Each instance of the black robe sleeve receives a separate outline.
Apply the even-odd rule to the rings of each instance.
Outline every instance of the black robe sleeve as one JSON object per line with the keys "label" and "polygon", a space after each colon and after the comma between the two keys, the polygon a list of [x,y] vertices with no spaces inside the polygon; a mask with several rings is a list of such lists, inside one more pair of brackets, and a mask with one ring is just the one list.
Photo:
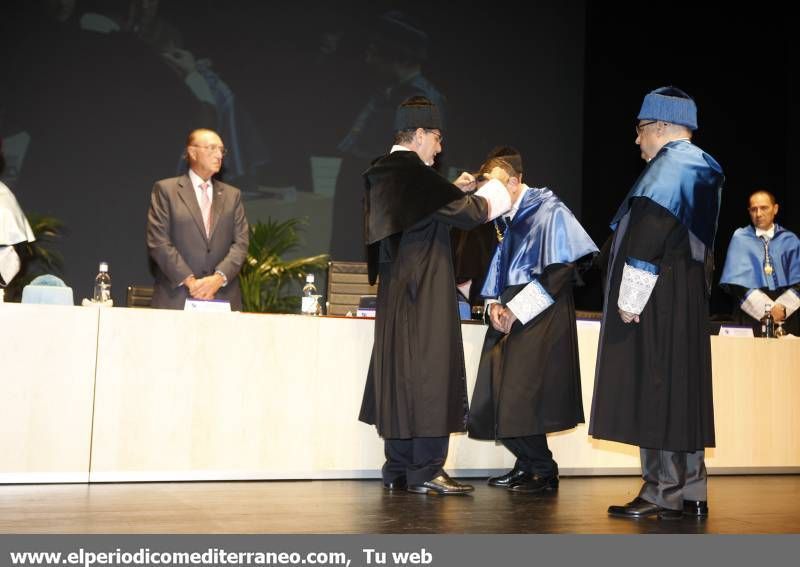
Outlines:
{"label": "black robe sleeve", "polygon": [[633,198],[631,209],[628,232],[630,236],[625,256],[657,265],[664,255],[664,246],[667,239],[667,235],[675,229],[679,222],[669,211],[647,198],[643,197]]}
{"label": "black robe sleeve", "polygon": [[467,194],[462,198],[451,202],[435,212],[433,216],[435,220],[463,230],[468,230],[488,221],[489,209],[488,201],[484,198]]}

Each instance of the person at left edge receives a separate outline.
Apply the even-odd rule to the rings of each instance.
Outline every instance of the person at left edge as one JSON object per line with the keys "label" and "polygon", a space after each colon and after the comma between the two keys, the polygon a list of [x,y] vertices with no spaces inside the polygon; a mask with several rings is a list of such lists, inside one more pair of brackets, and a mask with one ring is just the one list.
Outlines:
{"label": "person at left edge", "polygon": [[379,275],[374,343],[359,420],[375,426],[384,443],[386,460],[382,470],[384,486],[389,490],[402,489],[421,494],[466,494],[474,488],[451,479],[443,469],[448,450],[450,433],[465,431],[468,405],[463,348],[451,252],[450,227],[472,228],[507,211],[512,206],[507,187],[508,175],[501,170],[473,196],[462,193],[475,188],[475,177],[465,172],[452,184],[430,167],[441,150],[442,126],[437,108],[427,97],[415,96],[405,100],[396,111],[394,145],[388,155],[380,158],[366,171],[365,220],[369,278],[373,284]]}
{"label": "person at left edge", "polygon": [[187,298],[206,300],[217,299],[229,301],[232,310],[242,310],[242,301],[238,275],[246,257],[249,241],[249,229],[239,189],[212,178],[220,171],[225,151],[222,140],[216,132],[206,129],[198,129],[189,133],[185,155],[189,166],[188,174],[156,182],[153,188],[147,222],[146,240],[149,253],[156,265],[154,292],[151,306],[158,308],[182,309]]}
{"label": "person at left edge", "polygon": [[[21,268],[21,261],[14,246],[22,243],[35,241],[35,237],[28,221],[11,190],[0,180],[0,288],[6,287],[19,272]],[[0,175],[2,175],[5,164],[5,159],[2,152],[2,139],[0,139]]]}

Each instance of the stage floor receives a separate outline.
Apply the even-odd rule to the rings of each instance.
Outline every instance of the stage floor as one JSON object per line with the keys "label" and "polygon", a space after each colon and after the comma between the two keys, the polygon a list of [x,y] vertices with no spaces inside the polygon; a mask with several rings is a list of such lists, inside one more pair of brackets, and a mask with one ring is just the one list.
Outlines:
{"label": "stage floor", "polygon": [[635,496],[641,483],[638,477],[562,477],[559,494],[538,496],[516,495],[475,481],[476,491],[470,496],[435,497],[406,493],[388,494],[377,480],[350,480],[192,483],[153,483],[42,485],[0,485],[0,533],[401,533],[424,534],[447,533],[589,533],[612,534],[649,533],[703,533],[726,534],[753,533],[800,533],[800,475],[768,475],[764,476],[719,476],[710,478],[709,517],[706,521],[687,520],[661,521],[654,519],[635,521],[607,517],[606,510],[610,504],[623,504]]}

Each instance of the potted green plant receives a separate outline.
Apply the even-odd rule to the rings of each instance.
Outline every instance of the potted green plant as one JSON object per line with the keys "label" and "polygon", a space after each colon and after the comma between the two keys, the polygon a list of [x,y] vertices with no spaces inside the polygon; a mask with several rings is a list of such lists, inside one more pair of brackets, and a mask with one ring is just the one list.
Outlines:
{"label": "potted green plant", "polygon": [[295,249],[299,243],[298,227],[305,222],[295,218],[280,222],[269,219],[265,222],[258,222],[250,226],[250,237],[248,255],[239,275],[242,292],[243,310],[250,312],[290,313],[299,312],[300,300],[298,293],[293,292],[303,280],[304,276],[311,271],[324,268],[327,264],[328,254],[322,254],[309,257],[286,260],[282,257]]}

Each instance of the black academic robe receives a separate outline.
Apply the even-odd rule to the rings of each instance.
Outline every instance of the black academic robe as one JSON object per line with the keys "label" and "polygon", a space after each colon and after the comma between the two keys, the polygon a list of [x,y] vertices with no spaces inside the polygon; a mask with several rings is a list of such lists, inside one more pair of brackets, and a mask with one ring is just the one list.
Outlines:
{"label": "black academic robe", "polygon": [[[371,272],[376,270],[379,275],[374,343],[359,419],[375,426],[383,438],[438,437],[465,430],[468,403],[461,331],[452,261],[449,231],[451,226],[467,229],[487,220],[488,203],[480,197],[465,195],[421,161],[414,152],[396,152],[377,161],[365,174],[367,183],[366,216]],[[421,217],[427,208],[441,199],[446,203]]]}
{"label": "black academic robe", "polygon": [[468,300],[471,305],[483,305],[483,298],[481,294],[481,287],[487,273],[497,242],[496,229],[492,223],[487,223],[468,231],[457,229],[451,231],[454,267],[456,282],[460,284],[471,280]]}
{"label": "black academic robe", "polygon": [[[714,446],[714,429],[708,299],[705,264],[692,259],[688,229],[667,210],[646,197],[633,198],[627,225],[623,220],[615,234],[597,362],[589,433],[594,437],[655,449],[691,452]],[[617,306],[623,267],[629,256],[661,267],[659,277],[638,323],[625,324],[618,315]]]}
{"label": "black academic robe", "polygon": [[[584,421],[581,390],[575,310],[572,291],[577,276],[574,264],[551,264],[537,280],[556,302],[523,326],[518,320],[507,335],[490,326],[485,337],[477,378],[470,409],[468,430],[470,437],[481,439],[493,439],[541,434],[569,429]],[[505,304],[524,288],[526,284],[507,286],[500,298],[501,303]]]}

